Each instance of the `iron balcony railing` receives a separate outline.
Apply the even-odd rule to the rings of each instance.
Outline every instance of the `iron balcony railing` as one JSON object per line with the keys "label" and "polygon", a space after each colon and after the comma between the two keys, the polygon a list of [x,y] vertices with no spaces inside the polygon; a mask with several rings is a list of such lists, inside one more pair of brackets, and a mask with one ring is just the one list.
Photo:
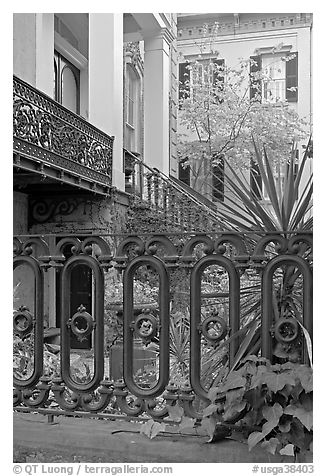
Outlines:
{"label": "iron balcony railing", "polygon": [[[167,405],[180,404],[187,416],[199,419],[208,400],[208,391],[225,367],[234,368],[247,353],[260,355],[274,361],[280,357],[306,363],[310,361],[312,329],[312,234],[308,232],[239,234],[223,232],[216,234],[98,235],[48,235],[18,236],[14,238],[14,276],[16,284],[14,321],[14,405],[16,410],[85,415],[109,415],[135,417],[149,415],[157,419],[167,417]],[[79,274],[88,275],[91,302],[87,303],[76,287]],[[50,313],[57,323],[56,330],[49,321]],[[112,327],[119,338],[112,338]],[[86,350],[75,349],[79,346],[86,346]]]}
{"label": "iron balcony railing", "polygon": [[55,179],[77,185],[82,188],[88,188],[96,192],[103,194],[107,193],[112,184],[112,151],[114,138],[105,134],[80,116],[75,114],[29,84],[14,76],[13,85],[13,133],[14,167],[23,169],[49,176]]}

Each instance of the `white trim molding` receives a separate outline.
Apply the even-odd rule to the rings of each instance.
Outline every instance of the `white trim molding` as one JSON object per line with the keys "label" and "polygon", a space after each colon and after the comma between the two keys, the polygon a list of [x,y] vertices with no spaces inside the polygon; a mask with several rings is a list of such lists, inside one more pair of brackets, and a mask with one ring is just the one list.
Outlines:
{"label": "white trim molding", "polygon": [[54,32],[54,46],[56,50],[60,53],[69,61],[75,66],[79,69],[86,69],[88,65],[88,61],[86,57],[85,57],[57,32]]}

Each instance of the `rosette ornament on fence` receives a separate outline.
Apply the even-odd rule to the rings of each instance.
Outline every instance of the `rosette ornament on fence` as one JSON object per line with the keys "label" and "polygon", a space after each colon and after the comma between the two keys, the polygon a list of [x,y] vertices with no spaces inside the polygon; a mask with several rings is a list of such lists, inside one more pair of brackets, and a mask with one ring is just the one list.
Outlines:
{"label": "rosette ornament on fence", "polygon": [[[133,235],[50,236],[16,237],[14,241],[14,270],[22,288],[14,315],[14,406],[19,411],[61,412],[122,413],[134,417],[147,414],[155,418],[163,418],[168,415],[168,407],[178,404],[189,418],[200,418],[208,400],[209,391],[226,369],[235,368],[246,355],[255,353],[276,362],[285,360],[308,363],[311,357],[312,317],[312,236],[310,232],[278,234],[252,234],[249,240],[247,235],[226,232],[217,234]],[[114,282],[111,276],[120,277],[123,290],[123,311],[121,321],[123,328],[121,378],[111,381],[112,372],[106,364],[112,356],[108,350],[106,331],[112,317],[107,315],[106,294],[113,295]],[[93,303],[87,310],[84,301],[72,304],[75,271],[78,265],[89,270]],[[53,354],[49,354],[49,344],[44,338],[49,333],[45,317],[54,301],[52,293],[59,292],[57,324],[60,328],[60,339]],[[136,281],[152,289],[153,306],[136,304]],[[152,352],[154,356],[139,367],[139,345]],[[87,352],[72,347],[77,338],[78,343],[91,342]]]}
{"label": "rosette ornament on fence", "polygon": [[13,107],[13,120],[14,152],[54,166],[58,166],[87,178],[98,181],[103,184],[111,186],[112,178],[112,157],[113,137],[108,136],[78,115],[73,113],[49,97],[18,78],[14,76],[13,87],[14,100]]}

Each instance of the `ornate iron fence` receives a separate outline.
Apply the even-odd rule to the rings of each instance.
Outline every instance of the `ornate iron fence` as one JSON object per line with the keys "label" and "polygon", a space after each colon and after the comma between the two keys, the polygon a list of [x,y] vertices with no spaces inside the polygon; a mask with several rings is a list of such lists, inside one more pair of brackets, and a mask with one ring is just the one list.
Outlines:
{"label": "ornate iron fence", "polygon": [[[97,183],[107,187],[111,186],[112,180],[112,158],[113,138],[104,133],[78,115],[73,113],[49,97],[22,80],[14,76],[13,85],[13,125],[14,147],[14,164],[18,167],[38,170],[43,173],[50,167],[57,170],[58,179],[64,181],[67,172],[74,174],[80,186],[82,178],[94,183],[94,190],[97,191]],[[29,157],[30,162],[21,160]]]}
{"label": "ornate iron fence", "polygon": [[[14,405],[16,410],[85,415],[141,417],[148,415],[158,419],[168,416],[167,405],[180,404],[187,416],[199,419],[208,400],[208,388],[215,385],[224,368],[234,368],[247,353],[257,353],[271,360],[286,358],[307,363],[309,351],[302,327],[312,336],[312,234],[307,232],[280,234],[275,233],[243,235],[228,232],[215,235],[201,234],[149,235],[86,235],[77,237],[70,235],[19,236],[14,238],[14,268],[23,287],[14,315]],[[90,287],[93,303],[87,310],[85,302],[77,300],[78,308],[72,306],[73,288],[80,269],[87,269],[91,276]],[[54,301],[52,294],[56,288],[59,299],[60,336],[55,344],[48,344],[49,326],[45,318]],[[121,339],[108,337],[107,331],[117,313],[117,324],[122,327]],[[120,349],[117,366],[123,361],[121,374],[112,381],[114,353]],[[76,338],[79,343],[90,342],[89,348],[80,351],[72,348]],[[137,368],[139,349],[145,362]],[[56,349],[52,355],[46,348]],[[76,369],[76,355],[80,365]]]}

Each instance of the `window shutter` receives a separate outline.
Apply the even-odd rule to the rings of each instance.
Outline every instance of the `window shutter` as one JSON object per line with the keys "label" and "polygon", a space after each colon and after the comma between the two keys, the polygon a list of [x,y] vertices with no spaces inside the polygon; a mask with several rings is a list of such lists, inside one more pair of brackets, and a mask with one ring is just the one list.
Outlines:
{"label": "window shutter", "polygon": [[185,165],[184,164],[184,163],[187,159],[188,158],[184,159],[179,162],[179,180],[185,183],[186,185],[190,186],[190,168],[189,164]]}
{"label": "window shutter", "polygon": [[[254,79],[250,76],[250,99],[254,99],[258,93],[260,97],[261,95],[261,81],[259,80]],[[261,70],[261,56],[259,55],[257,56],[251,56],[250,59],[254,61],[255,61],[256,64],[251,63],[250,66],[250,74],[256,73],[257,72]],[[261,103],[261,97],[260,99],[259,103],[260,101]]]}
{"label": "window shutter", "polygon": [[[219,163],[215,165],[212,166],[212,197],[213,201],[224,201],[224,160],[222,155],[221,155],[217,157],[219,161]],[[213,157],[216,158],[216,156]]]}
{"label": "window shutter", "polygon": [[189,74],[188,63],[179,63],[179,101],[181,101],[187,98],[189,98],[190,92],[189,82],[190,76]]}
{"label": "window shutter", "polygon": [[[214,71],[213,74],[213,85],[216,85],[217,81],[219,82],[219,86],[218,89],[219,91],[223,91],[224,85],[224,72],[222,71]],[[213,59],[213,63],[218,65],[218,67],[220,67],[224,68],[225,64],[225,60],[223,59]],[[220,99],[219,101],[220,103],[224,100]]]}
{"label": "window shutter", "polygon": [[[297,102],[298,100],[298,54],[299,53],[295,52],[295,57],[286,62],[286,98],[288,102]],[[294,90],[289,90],[289,88],[297,88]]]}
{"label": "window shutter", "polygon": [[259,200],[263,199],[262,198],[262,179],[258,165],[258,164],[251,160],[250,177],[250,185],[251,191],[255,197]]}
{"label": "window shutter", "polygon": [[[223,71],[214,71],[213,76],[213,80],[214,84],[218,79],[218,81],[222,81],[224,84],[224,75]],[[225,62],[225,60],[223,59],[215,59],[214,58],[213,63],[218,65],[218,67],[220,67],[224,68]]]}

